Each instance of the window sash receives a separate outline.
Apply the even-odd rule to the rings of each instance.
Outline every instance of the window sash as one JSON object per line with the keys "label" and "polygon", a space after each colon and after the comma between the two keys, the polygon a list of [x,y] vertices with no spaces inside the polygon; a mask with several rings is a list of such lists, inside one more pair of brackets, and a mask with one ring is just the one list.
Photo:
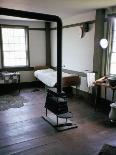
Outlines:
{"label": "window sash", "polygon": [[[3,59],[2,64],[3,68],[8,68],[12,67],[10,68],[21,67],[29,67],[29,59],[28,42],[28,30],[26,26],[25,27],[23,26],[13,26],[15,25],[11,26],[12,25],[8,26],[9,25],[5,26],[1,26],[1,30],[2,46],[2,57]],[[3,30],[4,31],[7,31],[5,32],[4,33],[3,35]],[[6,39],[5,37],[6,34]],[[21,32],[22,30],[22,34]]]}
{"label": "window sash", "polygon": [[112,34],[111,45],[110,58],[109,57],[110,61],[110,74],[112,75],[116,75],[116,18],[113,17],[112,20],[113,24],[112,25]]}

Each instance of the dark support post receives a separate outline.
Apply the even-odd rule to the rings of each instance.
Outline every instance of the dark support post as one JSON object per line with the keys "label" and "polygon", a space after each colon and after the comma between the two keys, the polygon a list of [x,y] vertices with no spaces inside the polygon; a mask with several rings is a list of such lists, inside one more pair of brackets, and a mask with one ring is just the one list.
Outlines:
{"label": "dark support post", "polygon": [[97,74],[97,78],[100,78],[102,75],[102,62],[103,50],[100,46],[100,41],[104,36],[104,29],[105,13],[105,9],[99,9],[97,10],[96,11],[96,17],[95,26],[95,30],[94,45],[94,49],[93,64],[93,68],[94,72],[98,73]]}
{"label": "dark support post", "polygon": [[60,19],[58,23],[57,21],[57,93],[60,94],[62,90],[62,22]]}
{"label": "dark support post", "polygon": [[[102,75],[102,64],[103,50],[100,46],[100,44],[99,44],[101,39],[104,37],[104,29],[105,13],[105,9],[100,9],[96,10],[96,17],[95,26],[95,30],[94,45],[94,49],[93,64],[93,71],[98,74],[96,74],[96,79],[100,78]],[[99,87],[97,88],[98,95],[100,98],[101,94],[101,88]]]}
{"label": "dark support post", "polygon": [[45,22],[45,28],[46,42],[46,64],[47,66],[51,66],[51,47],[50,36],[51,38],[50,33],[50,27],[51,23],[49,22]]}
{"label": "dark support post", "polygon": [[57,118],[57,127],[58,125],[58,116],[56,116]]}
{"label": "dark support post", "polygon": [[46,118],[47,116],[47,107],[46,109]]}

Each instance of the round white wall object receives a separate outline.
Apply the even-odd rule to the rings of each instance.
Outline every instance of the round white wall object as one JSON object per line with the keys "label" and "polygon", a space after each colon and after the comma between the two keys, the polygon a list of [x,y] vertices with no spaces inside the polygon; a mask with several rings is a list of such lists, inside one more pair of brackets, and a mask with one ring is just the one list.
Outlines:
{"label": "round white wall object", "polygon": [[100,40],[100,46],[104,49],[106,49],[108,47],[108,43],[107,39],[104,38]]}

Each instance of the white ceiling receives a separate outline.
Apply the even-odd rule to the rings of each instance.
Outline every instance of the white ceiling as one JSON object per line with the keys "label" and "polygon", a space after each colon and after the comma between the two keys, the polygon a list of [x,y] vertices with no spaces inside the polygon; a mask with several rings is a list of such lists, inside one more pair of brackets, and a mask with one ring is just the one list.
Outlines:
{"label": "white ceiling", "polygon": [[0,7],[15,9],[29,11],[43,13],[49,14],[56,15],[60,16],[61,18],[65,18],[76,15],[77,14],[90,11],[90,10],[94,10],[100,8],[106,8],[110,6],[115,6],[116,4],[116,0],[0,0]]}

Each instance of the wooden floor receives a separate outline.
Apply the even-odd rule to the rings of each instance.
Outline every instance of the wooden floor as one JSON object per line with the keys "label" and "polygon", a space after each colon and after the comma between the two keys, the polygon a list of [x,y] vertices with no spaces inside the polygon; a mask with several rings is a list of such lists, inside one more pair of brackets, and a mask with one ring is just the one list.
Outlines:
{"label": "wooden floor", "polygon": [[[32,91],[32,89],[24,89],[26,90],[21,90],[20,95],[24,95],[23,96],[30,101],[23,106],[24,107],[11,109],[4,111],[0,111],[0,155],[18,154],[19,155],[97,155],[103,145],[107,143],[108,144],[116,145],[116,127],[109,123],[107,115],[100,112],[95,112],[94,109],[88,102],[89,99],[85,99],[73,96],[74,97],[69,98],[68,102],[69,108],[73,113],[73,120],[78,124],[78,128],[73,129],[61,132],[58,132],[44,120],[41,116],[45,115],[45,111],[44,107],[45,99],[46,94],[45,94],[44,90],[36,91]],[[38,97],[41,92],[41,98]]]}

